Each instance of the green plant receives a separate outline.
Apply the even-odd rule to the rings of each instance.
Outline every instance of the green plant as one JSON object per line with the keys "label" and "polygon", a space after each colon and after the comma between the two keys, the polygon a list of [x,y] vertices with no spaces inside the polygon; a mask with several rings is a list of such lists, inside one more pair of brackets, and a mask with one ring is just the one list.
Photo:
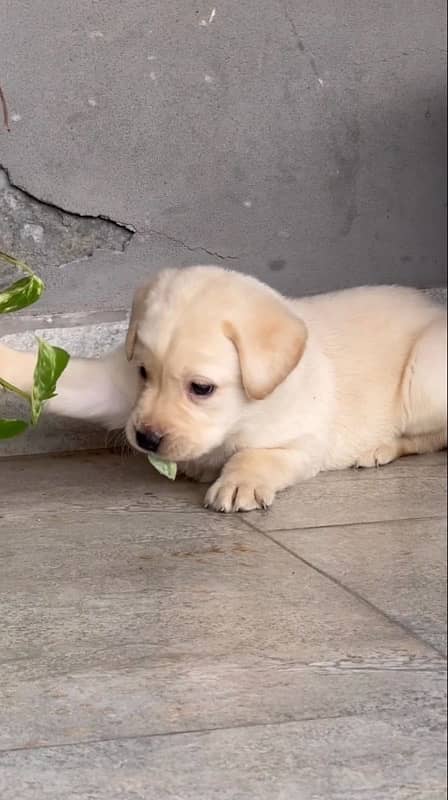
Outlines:
{"label": "green plant", "polygon": [[[55,396],[57,381],[69,362],[69,355],[65,350],[51,345],[38,338],[38,350],[36,364],[33,377],[33,385],[30,395],[0,377],[0,387],[19,396],[28,402],[30,409],[30,420],[16,419],[0,419],[0,439],[5,439],[21,434],[29,427],[37,424],[45,402]],[[41,296],[45,288],[43,281],[23,262],[0,251],[0,259],[12,265],[25,275],[0,293],[0,313],[10,313],[24,308],[36,302]]]}

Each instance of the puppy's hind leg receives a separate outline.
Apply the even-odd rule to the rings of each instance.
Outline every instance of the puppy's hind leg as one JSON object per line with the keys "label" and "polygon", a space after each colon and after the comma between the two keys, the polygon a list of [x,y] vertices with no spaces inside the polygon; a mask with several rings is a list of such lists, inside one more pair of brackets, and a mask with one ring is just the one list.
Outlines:
{"label": "puppy's hind leg", "polygon": [[402,411],[403,415],[402,426],[402,435],[411,439],[427,434],[436,434],[447,429],[447,315],[441,315],[428,326],[418,338],[409,357],[404,373],[401,388]]}
{"label": "puppy's hind leg", "polygon": [[363,454],[355,463],[355,467],[360,468],[380,467],[389,463],[405,455],[429,453],[444,449],[447,443],[447,432],[446,429],[437,432],[412,436],[401,436],[389,444],[385,444]]}
{"label": "puppy's hind leg", "polygon": [[361,455],[355,463],[355,467],[372,467],[385,465],[404,455],[428,453],[443,449],[447,444],[447,316],[442,314],[421,333],[408,358],[400,388],[401,415],[400,424],[401,433],[393,441],[382,444]]}

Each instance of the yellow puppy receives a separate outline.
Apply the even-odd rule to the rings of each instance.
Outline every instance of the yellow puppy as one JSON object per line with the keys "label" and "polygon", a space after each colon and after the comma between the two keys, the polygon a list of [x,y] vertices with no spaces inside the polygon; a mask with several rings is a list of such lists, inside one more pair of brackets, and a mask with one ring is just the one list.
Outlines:
{"label": "yellow puppy", "polygon": [[[315,475],[322,470],[384,464],[404,454],[435,451],[447,445],[446,312],[416,290],[396,287],[364,287],[298,300],[288,300],[254,278],[215,267],[195,267],[181,270],[167,270],[136,293],[126,347],[99,361],[72,360],[58,385],[58,397],[49,402],[47,409],[55,413],[100,420],[111,426],[126,424],[127,438],[138,450],[156,452],[160,457],[177,462],[180,470],[197,480],[214,481],[206,495],[205,504],[223,512],[269,507],[277,491]],[[33,356],[15,353],[0,346],[0,376],[27,389],[31,383]]]}

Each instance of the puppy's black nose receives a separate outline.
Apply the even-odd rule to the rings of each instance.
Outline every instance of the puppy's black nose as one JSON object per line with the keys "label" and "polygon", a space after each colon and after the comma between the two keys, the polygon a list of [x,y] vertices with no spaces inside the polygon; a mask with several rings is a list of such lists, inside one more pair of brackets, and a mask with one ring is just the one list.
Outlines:
{"label": "puppy's black nose", "polygon": [[144,430],[136,430],[136,441],[140,448],[147,451],[152,452],[156,452],[158,448],[163,437],[159,433],[148,428]]}

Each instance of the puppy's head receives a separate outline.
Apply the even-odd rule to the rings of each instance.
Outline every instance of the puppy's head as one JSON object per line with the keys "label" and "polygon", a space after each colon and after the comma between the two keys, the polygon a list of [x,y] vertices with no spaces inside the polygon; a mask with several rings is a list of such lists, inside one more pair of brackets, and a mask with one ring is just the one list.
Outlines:
{"label": "puppy's head", "polygon": [[163,458],[174,461],[192,460],[205,455],[223,444],[230,434],[237,431],[242,418],[246,417],[251,404],[267,397],[284,381],[299,362],[305,346],[307,333],[304,323],[290,312],[286,302],[272,290],[252,278],[215,267],[194,267],[189,269],[164,271],[148,286],[138,290],[135,296],[126,345],[128,358],[136,362],[141,376],[141,392],[126,429],[129,442],[139,450],[156,452]]}

